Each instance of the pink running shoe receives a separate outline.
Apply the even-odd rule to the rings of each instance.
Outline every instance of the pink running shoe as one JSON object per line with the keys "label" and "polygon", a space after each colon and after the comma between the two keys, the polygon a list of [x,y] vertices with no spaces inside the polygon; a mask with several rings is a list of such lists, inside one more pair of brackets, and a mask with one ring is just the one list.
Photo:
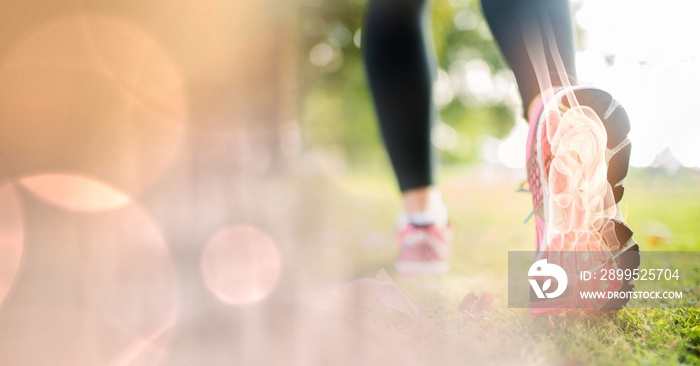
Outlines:
{"label": "pink running shoe", "polygon": [[[534,216],[536,221],[536,249],[539,259],[569,251],[587,251],[604,253],[604,259],[615,259],[609,263],[617,268],[639,268],[639,248],[632,237],[632,232],[622,218],[618,205],[624,193],[623,180],[628,172],[631,144],[627,136],[630,130],[629,118],[621,105],[606,92],[596,88],[574,87],[558,91],[546,105],[541,100],[532,107],[529,120],[530,130],[527,143],[526,162],[528,181],[532,195]],[[601,303],[592,303],[582,307],[601,308],[621,308],[628,300],[614,299]],[[605,290],[629,291],[634,287],[630,281],[616,283],[605,283]],[[552,300],[552,307],[565,308],[567,299]],[[618,256],[623,252],[635,252],[631,255]]]}
{"label": "pink running shoe", "polygon": [[408,224],[398,232],[399,255],[395,265],[398,272],[404,274],[437,274],[445,272],[449,270],[449,262],[452,252],[452,246],[454,231],[451,225],[445,226],[439,226],[434,224],[424,225]]}

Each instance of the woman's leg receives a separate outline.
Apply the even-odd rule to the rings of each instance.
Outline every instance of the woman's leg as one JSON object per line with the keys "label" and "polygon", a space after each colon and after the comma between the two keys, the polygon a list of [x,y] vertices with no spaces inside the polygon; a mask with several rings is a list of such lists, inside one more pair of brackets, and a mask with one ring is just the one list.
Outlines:
{"label": "woman's leg", "polygon": [[401,190],[405,214],[400,216],[400,229],[398,233],[399,251],[396,267],[401,272],[441,272],[447,270],[451,249],[452,232],[447,221],[447,211],[438,190],[434,186],[434,166],[436,161],[431,143],[431,131],[435,116],[435,110],[432,98],[432,84],[435,71],[434,52],[430,38],[428,10],[428,0],[370,0],[364,28],[364,60],[384,142]]}
{"label": "woman's leg", "polygon": [[[628,170],[631,144],[627,136],[631,128],[625,109],[606,92],[596,88],[570,88],[575,82],[575,52],[570,12],[567,0],[481,0],[484,13],[503,54],[513,71],[521,94],[525,114],[529,121],[530,131],[526,153],[528,179],[532,193],[537,232],[536,250],[558,252],[562,250],[628,252],[614,260],[618,268],[633,269],[639,266],[638,246],[632,238],[632,232],[624,222],[617,206],[624,192],[623,180]],[[591,303],[573,297],[553,307],[591,307]],[[619,308],[627,302],[623,299],[593,304],[597,307]],[[624,281],[615,287],[607,287],[613,291],[630,291],[634,283]],[[585,266],[586,260],[579,260],[576,266]],[[601,264],[590,262],[591,269]],[[543,105],[551,99],[553,104]]]}
{"label": "woman's leg", "polygon": [[[482,0],[482,9],[494,37],[515,76],[522,100],[525,115],[529,118],[529,109],[542,91],[575,84],[576,78],[574,37],[568,0]],[[564,70],[558,70],[557,64],[562,65]]]}
{"label": "woman's leg", "polygon": [[435,65],[433,51],[429,37],[428,0],[370,0],[363,29],[364,37],[363,47],[365,64],[384,142],[402,193],[405,209],[409,213],[428,211],[430,203],[430,197],[433,193],[435,157],[431,145],[430,135],[435,113],[431,90]]}

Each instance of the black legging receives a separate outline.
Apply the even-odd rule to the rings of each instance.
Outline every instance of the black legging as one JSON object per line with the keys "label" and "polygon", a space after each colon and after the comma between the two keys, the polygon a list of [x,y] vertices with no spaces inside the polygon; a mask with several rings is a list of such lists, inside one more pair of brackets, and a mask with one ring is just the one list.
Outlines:
{"label": "black legging", "polygon": [[[429,7],[426,0],[369,0],[364,29],[364,59],[383,138],[402,192],[434,184],[434,153],[431,145],[430,132],[436,114],[432,98],[432,83],[435,70],[434,53],[430,38],[429,23]],[[540,90],[532,63],[527,52],[526,39],[542,38],[550,77],[553,85],[564,85],[556,71],[545,33],[554,32],[557,48],[571,84],[575,84],[574,43],[568,0],[482,0],[482,9],[496,41],[515,76],[524,107],[539,94]]]}

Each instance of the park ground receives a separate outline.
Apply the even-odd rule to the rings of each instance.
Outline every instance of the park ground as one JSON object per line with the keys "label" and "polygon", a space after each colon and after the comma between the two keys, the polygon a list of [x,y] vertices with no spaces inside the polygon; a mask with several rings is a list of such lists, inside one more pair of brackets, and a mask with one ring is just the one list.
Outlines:
{"label": "park ground", "polygon": [[[345,337],[359,344],[345,355],[348,364],[373,363],[422,364],[667,365],[700,365],[700,312],[697,306],[686,308],[625,308],[615,313],[602,315],[560,314],[533,316],[525,309],[509,309],[507,301],[507,252],[514,250],[531,250],[534,239],[534,222],[522,223],[530,208],[530,195],[515,192],[522,174],[492,166],[471,167],[446,169],[442,179],[444,193],[457,231],[454,257],[450,273],[437,277],[402,277],[393,270],[392,262],[397,252],[393,235],[395,214],[399,208],[391,178],[371,173],[332,173],[318,188],[329,202],[319,223],[320,229],[309,266],[317,283],[324,282],[343,295],[334,299],[342,303],[327,314],[343,313]],[[670,174],[662,169],[632,170],[626,181],[627,191],[622,206],[623,214],[635,232],[635,237],[643,251],[700,251],[700,231],[697,226],[700,216],[700,175],[690,170]],[[700,282],[700,271],[687,273],[690,292],[697,293]]]}

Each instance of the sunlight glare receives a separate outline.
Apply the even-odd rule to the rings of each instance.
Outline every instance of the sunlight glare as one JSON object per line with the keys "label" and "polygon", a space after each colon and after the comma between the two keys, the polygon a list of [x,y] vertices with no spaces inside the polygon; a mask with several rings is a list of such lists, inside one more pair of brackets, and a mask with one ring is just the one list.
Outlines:
{"label": "sunlight glare", "polygon": [[79,175],[63,174],[42,174],[22,178],[18,181],[21,185],[41,199],[56,206],[72,211],[101,211],[115,209],[123,206],[131,202],[129,196],[97,180]]}

